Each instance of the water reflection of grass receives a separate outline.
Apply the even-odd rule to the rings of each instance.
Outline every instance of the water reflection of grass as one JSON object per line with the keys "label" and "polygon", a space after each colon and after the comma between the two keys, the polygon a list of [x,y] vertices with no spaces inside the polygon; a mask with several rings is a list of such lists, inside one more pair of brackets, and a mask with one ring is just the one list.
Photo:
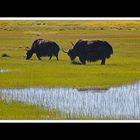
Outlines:
{"label": "water reflection of grass", "polygon": [[61,118],[67,119],[78,118],[84,119],[86,118],[91,119],[102,118],[104,119],[109,117],[113,119],[139,119],[140,117],[140,113],[139,109],[140,107],[139,100],[140,102],[139,90],[139,86],[140,82],[129,85],[125,85],[120,87],[112,88],[111,88],[107,90],[98,90],[100,89],[92,90],[79,90],[71,88],[38,88],[10,89],[0,89],[0,95],[1,99],[7,101],[7,102],[12,101],[18,101],[23,102],[29,104],[33,104],[41,107],[58,110],[62,113],[63,111],[63,114]]}
{"label": "water reflection of grass", "polygon": [[99,117],[93,118],[81,116],[75,117],[77,116],[71,117],[67,114],[63,115],[59,112],[55,110],[50,110],[46,108],[45,109],[34,105],[31,105],[25,104],[21,102],[11,101],[13,102],[6,102],[2,100],[0,100],[0,120],[95,120],[93,119],[97,120],[102,119],[100,120],[105,120],[112,119],[108,117],[102,118]]}

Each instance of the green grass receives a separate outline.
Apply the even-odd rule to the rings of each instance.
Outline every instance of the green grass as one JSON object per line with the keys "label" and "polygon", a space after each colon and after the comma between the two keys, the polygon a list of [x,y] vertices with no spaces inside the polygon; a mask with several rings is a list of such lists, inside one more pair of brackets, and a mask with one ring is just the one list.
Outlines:
{"label": "green grass", "polygon": [[[6,88],[13,87],[11,88],[28,87],[64,87],[89,88],[106,88],[134,82],[140,80],[140,21],[0,21],[0,62],[0,69],[8,69],[12,71],[5,73],[0,73],[0,88]],[[25,47],[31,46],[33,41],[39,38],[53,40],[57,42],[60,46],[67,50],[72,47],[70,41],[75,42],[74,43],[80,39],[99,39],[108,41],[112,45],[114,52],[113,56],[106,61],[106,65],[102,66],[99,61],[92,63],[88,63],[85,65],[75,65],[70,63],[70,60],[67,55],[60,51],[59,58],[59,63],[54,56],[50,62],[47,57],[42,58],[42,61],[38,61],[35,54],[32,59],[28,61],[25,60],[25,53],[26,55]],[[101,118],[75,117],[69,118],[67,117],[63,118],[60,112],[52,110],[44,109],[36,106],[24,104],[19,102],[8,102],[0,101],[0,120],[11,120],[15,119],[24,120],[32,119],[38,120],[42,119],[46,120],[53,119],[51,120],[58,119],[101,119]],[[3,53],[5,53],[11,56],[7,58],[1,57]],[[111,119],[109,118],[102,118],[104,119]],[[75,60],[79,61],[78,59]]]}
{"label": "green grass", "polygon": [[1,100],[0,103],[0,120],[52,120],[50,119],[54,120],[60,118],[62,118],[60,112],[54,111],[52,110],[51,112],[50,110],[41,108],[37,106],[24,104],[24,103],[13,101],[15,102],[6,102]]}
{"label": "green grass", "polygon": [[[124,84],[131,83],[140,79],[140,25],[140,21],[0,21],[0,55],[6,53],[12,57],[6,58],[0,58],[0,69],[9,69],[13,72],[5,73],[0,73],[0,87],[42,87],[69,87],[100,88],[105,88],[113,86],[118,86]],[[32,59],[28,61],[25,60],[25,53],[26,55],[25,46],[31,46],[32,42],[38,38],[48,39],[56,41],[60,46],[67,50],[67,49],[72,47],[70,43],[71,41],[75,42],[80,39],[99,39],[108,41],[112,46],[114,50],[114,54],[111,58],[107,60],[105,66],[100,65],[100,61],[93,63],[87,63],[87,65],[75,65],[70,63],[70,60],[67,55],[60,51],[59,57],[60,61],[58,63],[54,57],[53,57],[51,61],[48,61],[48,57],[44,57],[42,61],[38,61],[35,54]],[[12,30],[6,30],[10,28]]]}

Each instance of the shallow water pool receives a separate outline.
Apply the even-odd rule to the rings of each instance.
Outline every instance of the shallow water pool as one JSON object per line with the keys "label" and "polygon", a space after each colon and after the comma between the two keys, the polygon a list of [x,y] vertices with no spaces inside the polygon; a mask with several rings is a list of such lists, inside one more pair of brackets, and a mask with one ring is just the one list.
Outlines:
{"label": "shallow water pool", "polygon": [[11,101],[14,100],[37,105],[51,109],[56,109],[71,116],[76,115],[94,117],[110,117],[113,119],[140,119],[140,81],[138,82],[130,85],[126,85],[119,87],[111,88],[107,90],[92,90],[80,91],[76,89],[70,88],[34,88],[12,89],[0,89],[0,98],[7,101]]}

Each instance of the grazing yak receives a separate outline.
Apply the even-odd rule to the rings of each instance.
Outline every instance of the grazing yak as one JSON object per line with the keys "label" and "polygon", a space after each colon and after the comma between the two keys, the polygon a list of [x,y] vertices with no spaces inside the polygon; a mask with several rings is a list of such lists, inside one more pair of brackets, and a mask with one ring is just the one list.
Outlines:
{"label": "grazing yak", "polygon": [[35,53],[38,59],[41,60],[41,58],[39,57],[49,56],[49,60],[51,60],[52,56],[55,56],[57,59],[58,61],[58,54],[60,49],[58,45],[53,41],[46,40],[40,39],[38,39],[34,41],[32,45],[31,49],[27,49],[26,58],[26,60],[30,59],[32,57],[33,53]]}
{"label": "grazing yak", "polygon": [[71,50],[70,48],[68,52],[66,51],[62,48],[62,51],[65,53],[67,53],[71,60],[72,61],[77,57],[79,57],[79,61],[80,60],[82,64],[86,64],[86,61],[94,61],[101,60],[101,64],[104,65],[107,57],[108,59],[113,53],[113,49],[112,47],[108,42],[99,40],[90,40],[92,41],[84,40],[80,40],[74,45],[72,42],[73,47]]}

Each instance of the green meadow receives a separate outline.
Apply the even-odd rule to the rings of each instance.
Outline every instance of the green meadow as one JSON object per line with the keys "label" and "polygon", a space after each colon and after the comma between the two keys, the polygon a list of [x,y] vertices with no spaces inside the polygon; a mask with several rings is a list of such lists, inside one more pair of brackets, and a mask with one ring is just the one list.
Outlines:
{"label": "green meadow", "polygon": [[[0,57],[0,69],[8,69],[12,71],[5,73],[0,73],[0,87],[43,87],[65,87],[88,88],[104,88],[126,84],[134,82],[140,79],[140,21],[0,21],[0,55],[6,53],[11,57]],[[53,40],[66,50],[72,47],[70,42],[74,42],[74,43],[80,39],[89,39],[96,40],[94,39],[106,40],[113,46],[114,53],[109,60],[108,58],[105,65],[100,65],[100,61],[89,63],[85,65],[77,65],[71,64],[69,57],[60,50],[58,62],[54,56],[51,61],[47,60],[50,58],[46,57],[42,58],[42,61],[39,61],[35,55],[29,61],[25,60],[26,54],[25,47],[31,47],[33,40],[40,38]],[[77,57],[76,61],[79,61]]]}
{"label": "green meadow", "polygon": [[[67,87],[92,89],[101,88],[107,88],[115,86],[119,86],[125,84],[129,84],[140,80],[140,21],[47,21],[0,21],[0,69],[7,69],[11,71],[7,72],[0,72],[0,88],[11,88],[34,87]],[[67,55],[60,50],[58,62],[54,56],[49,62],[48,57],[43,57],[40,62],[34,54],[30,61],[25,60],[26,56],[26,52],[25,47],[31,47],[34,40],[39,38],[51,40],[55,41],[60,47],[66,50],[72,47],[71,42],[76,43],[79,39],[100,40],[106,40],[112,45],[114,54],[110,58],[106,60],[106,65],[100,65],[100,61],[90,63],[88,61],[86,65],[81,65],[71,64],[70,59]],[[17,116],[12,117],[12,113],[10,114],[8,106],[4,101],[0,101],[0,107],[7,108],[7,115],[1,115],[5,112],[0,111],[0,119],[45,119],[62,119],[60,114],[55,112],[56,111],[50,113],[48,110],[33,107],[35,106],[30,106],[15,102],[10,104],[12,110],[13,108],[13,113],[16,111]],[[21,108],[27,108],[30,115],[24,112],[27,111]],[[2,57],[3,53],[8,55],[11,57]],[[19,112],[18,108],[22,109]],[[77,57],[76,61],[79,61]],[[46,117],[48,113],[49,117]]]}

